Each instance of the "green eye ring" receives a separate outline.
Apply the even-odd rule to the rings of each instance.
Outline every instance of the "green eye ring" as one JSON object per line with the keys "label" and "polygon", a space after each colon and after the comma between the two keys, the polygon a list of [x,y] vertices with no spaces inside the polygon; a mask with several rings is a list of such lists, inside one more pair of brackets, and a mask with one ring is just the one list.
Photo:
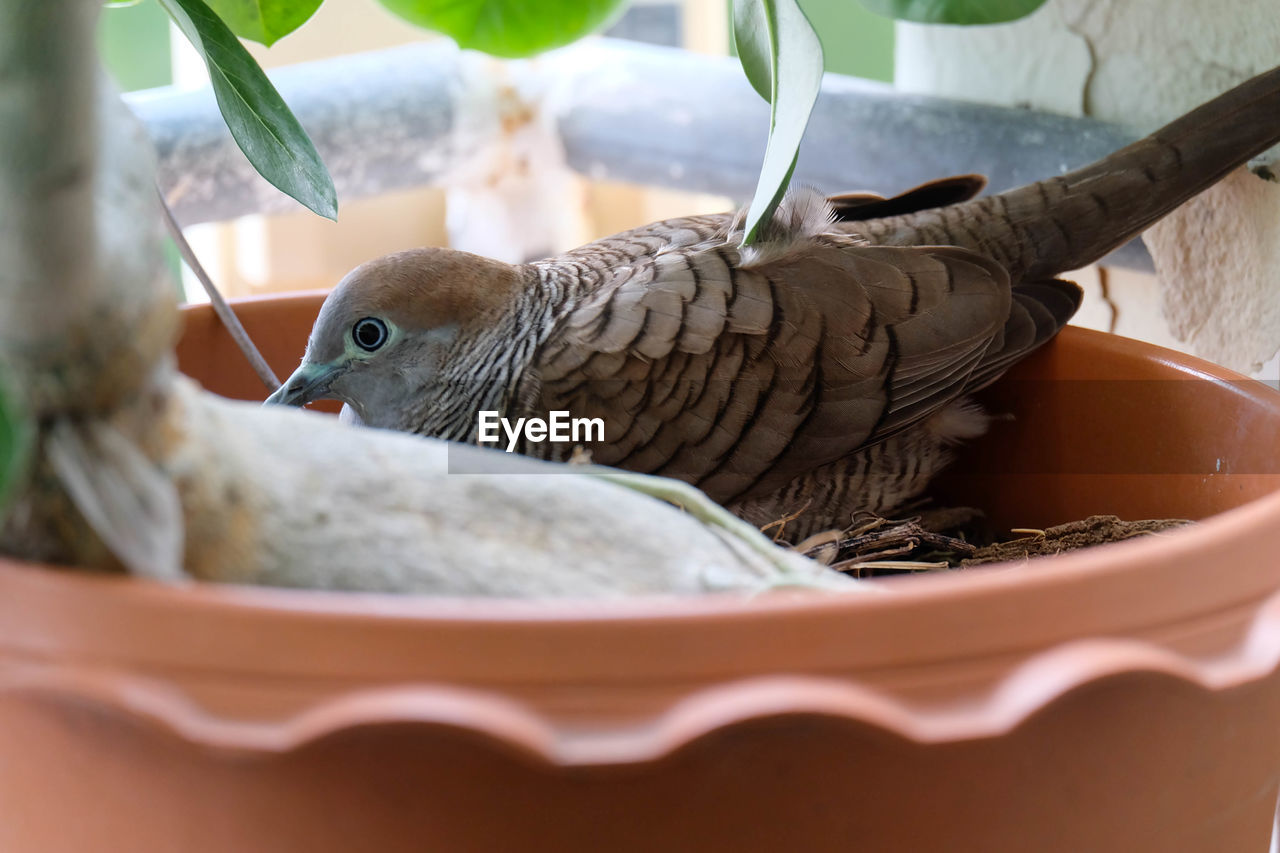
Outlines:
{"label": "green eye ring", "polygon": [[353,325],[351,335],[353,342],[361,349],[367,352],[373,352],[385,345],[390,336],[385,322],[375,317],[366,317],[359,320]]}

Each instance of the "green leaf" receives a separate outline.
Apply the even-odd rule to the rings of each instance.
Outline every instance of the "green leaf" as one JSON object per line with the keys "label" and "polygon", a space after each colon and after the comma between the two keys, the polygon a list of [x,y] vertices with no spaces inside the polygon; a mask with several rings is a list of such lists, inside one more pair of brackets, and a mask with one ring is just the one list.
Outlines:
{"label": "green leaf", "polygon": [[1042,6],[1047,0],[862,0],[863,4],[873,12],[900,20],[919,23],[972,25],[1006,23],[1027,16]]}
{"label": "green leaf", "polygon": [[[749,79],[762,76],[761,65],[769,70],[771,114],[769,137],[756,191],[746,217],[742,245],[749,245],[757,239],[761,228],[772,216],[785,192],[796,164],[799,146],[820,88],[824,63],[821,42],[795,0],[735,0],[734,28],[743,65]],[[738,7],[753,5],[755,10],[743,10]],[[753,80],[758,91],[763,87]]]}
{"label": "green leaf", "polygon": [[733,21],[732,34],[733,44],[748,80],[756,91],[768,102],[772,102],[773,95],[772,88],[773,75],[772,68],[772,40],[763,3],[739,0],[733,4]]}
{"label": "green leaf", "polygon": [[237,36],[255,41],[268,46],[297,29],[311,17],[324,0],[208,0],[208,5]]}
{"label": "green leaf", "polygon": [[0,507],[2,507],[15,482],[23,470],[30,452],[32,435],[31,423],[21,412],[14,394],[9,391],[6,385],[0,382]]}
{"label": "green leaf", "polygon": [[336,191],[330,176],[308,136],[257,63],[222,21],[200,0],[159,0],[174,22],[205,60],[219,107],[233,137],[249,161],[266,180],[319,215],[334,219],[337,213]]}
{"label": "green leaf", "polygon": [[464,0],[379,0],[387,9],[415,24],[450,36],[462,47],[502,57],[525,57],[570,43],[607,25],[627,4],[627,0]]}

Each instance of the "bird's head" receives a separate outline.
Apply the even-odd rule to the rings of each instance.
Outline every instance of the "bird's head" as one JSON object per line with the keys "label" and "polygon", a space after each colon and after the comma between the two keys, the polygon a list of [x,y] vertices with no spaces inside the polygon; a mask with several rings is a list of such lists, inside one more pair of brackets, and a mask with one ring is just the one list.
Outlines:
{"label": "bird's head", "polygon": [[397,415],[440,375],[452,348],[461,338],[510,303],[524,283],[522,268],[459,251],[439,248],[423,248],[396,253],[365,263],[348,274],[325,299],[313,328],[301,365],[266,402],[300,406],[319,399],[338,399],[349,405],[364,423],[373,426],[396,426]]}

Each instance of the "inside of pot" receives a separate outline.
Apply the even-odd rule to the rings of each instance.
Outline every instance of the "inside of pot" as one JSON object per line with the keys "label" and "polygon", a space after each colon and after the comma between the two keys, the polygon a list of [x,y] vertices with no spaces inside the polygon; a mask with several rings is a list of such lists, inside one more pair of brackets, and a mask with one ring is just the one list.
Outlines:
{"label": "inside of pot", "polygon": [[[955,461],[929,494],[934,506],[979,508],[991,530],[1046,528],[1103,514],[1128,519],[1202,519],[1280,489],[1280,395],[1270,388],[1188,356],[1112,335],[1068,327],[1056,340],[1017,366],[977,397],[993,418],[988,434],[956,448]],[[206,305],[185,309],[185,331],[177,350],[181,369],[209,390],[233,398],[262,400],[266,391]],[[324,293],[306,293],[239,303],[237,313],[269,362],[284,376],[296,365]],[[338,405],[323,400],[312,408],[335,413]]]}

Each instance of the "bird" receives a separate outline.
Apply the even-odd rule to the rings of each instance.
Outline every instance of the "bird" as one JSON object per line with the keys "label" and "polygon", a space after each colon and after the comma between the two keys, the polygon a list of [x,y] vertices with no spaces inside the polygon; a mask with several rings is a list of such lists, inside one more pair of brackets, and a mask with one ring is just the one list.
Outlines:
{"label": "bird", "polygon": [[[963,441],[984,433],[989,417],[969,397],[1057,334],[1081,304],[1081,290],[1058,275],[1095,262],[1280,138],[1280,68],[1249,80],[1154,133],[1083,168],[1003,193],[981,196],[985,180],[972,174],[941,179],[888,199],[863,192],[826,197],[811,188],[790,189],[756,243],[742,247],[743,216],[729,213],[664,220],[614,235],[550,258],[514,265],[447,248],[417,248],[374,259],[353,270],[326,296],[299,367],[267,402],[295,405],[332,397],[364,425],[480,444],[479,412],[491,412],[516,422],[558,411],[604,422],[604,437],[586,446],[594,463],[683,480],[757,526],[786,517],[793,538],[844,525],[860,510],[885,515],[918,498]],[[575,449],[573,441],[548,441],[527,430],[511,442],[514,451],[562,461]]]}

